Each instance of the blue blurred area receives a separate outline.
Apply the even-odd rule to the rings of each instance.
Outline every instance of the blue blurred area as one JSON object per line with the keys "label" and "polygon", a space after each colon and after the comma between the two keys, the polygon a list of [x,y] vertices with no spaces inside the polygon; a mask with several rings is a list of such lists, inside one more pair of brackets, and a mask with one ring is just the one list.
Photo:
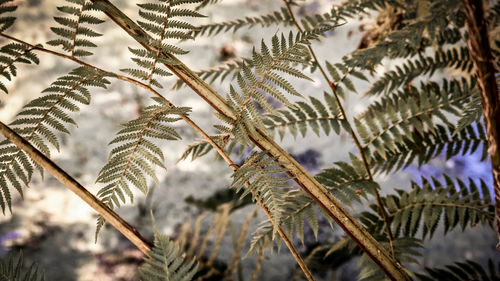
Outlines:
{"label": "blue blurred area", "polygon": [[422,184],[422,177],[427,178],[435,178],[442,182],[444,181],[443,173],[452,178],[455,178],[466,181],[470,178],[471,179],[478,183],[480,179],[484,181],[489,188],[492,199],[494,200],[493,185],[493,179],[491,169],[491,163],[488,156],[487,161],[482,161],[482,150],[478,149],[474,154],[456,156],[447,160],[444,153],[430,162],[419,167],[418,165],[411,165],[405,170],[409,173],[413,175],[413,181],[419,184]]}

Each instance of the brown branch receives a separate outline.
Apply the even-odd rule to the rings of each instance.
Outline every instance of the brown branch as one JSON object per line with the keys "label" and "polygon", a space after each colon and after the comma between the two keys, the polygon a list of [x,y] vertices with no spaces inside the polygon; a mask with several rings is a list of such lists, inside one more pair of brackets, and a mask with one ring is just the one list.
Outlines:
{"label": "brown branch", "polygon": [[52,161],[34,147],[27,141],[3,123],[0,121],[0,133],[12,143],[29,155],[31,159],[44,168],[60,182],[73,192],[104,218],[120,232],[142,252],[148,256],[151,249],[150,243],[133,227],[86,189],[79,183]]}
{"label": "brown branch", "polygon": [[483,1],[475,0],[464,0],[466,19],[466,26],[469,38],[468,45],[475,68],[482,101],[483,112],[486,128],[486,134],[488,142],[488,149],[491,159],[495,200],[497,229],[499,241],[497,248],[500,252],[500,147],[500,98],[497,87],[495,75],[495,69],[488,38],[488,31],[483,9]]}
{"label": "brown branch", "polygon": [[[318,202],[346,233],[377,263],[391,280],[410,280],[410,278],[399,263],[394,259],[381,244],[376,241],[370,233],[309,173],[289,154],[269,137],[263,129],[257,128],[255,133],[249,134],[249,138],[261,149],[267,151],[279,161],[284,163],[285,168],[289,169],[292,177],[314,200]],[[162,51],[162,56],[175,63],[166,66],[217,111],[231,119],[235,120],[235,113],[228,105],[223,97],[173,55]],[[101,10],[147,50],[154,51],[154,47],[144,42],[152,42],[152,38],[139,26],[108,0],[92,0],[92,2],[98,4]]]}
{"label": "brown branch", "polygon": [[[34,49],[73,61],[83,66],[95,69],[99,71],[112,74],[114,78],[134,84],[143,88],[166,101],[167,101],[169,107],[176,107],[157,91],[150,86],[150,83],[146,84],[132,78],[121,75],[115,74],[82,61],[74,57],[44,48],[39,45],[34,45],[0,32],[0,36],[1,36],[16,42],[29,46]],[[193,121],[188,117],[184,115],[178,115],[209,143],[228,164],[235,171],[238,167],[221,147],[202,129]],[[302,259],[300,255],[290,240],[286,235],[281,227],[282,226],[277,226],[278,232],[280,236],[287,246],[303,271],[308,280],[314,280],[312,274]],[[264,211],[273,225],[275,224],[267,207],[259,199],[258,204]],[[247,187],[251,184],[247,182],[245,184]]]}
{"label": "brown branch", "polygon": [[[335,84],[330,79],[326,73],[323,67],[319,61],[311,45],[307,45],[312,57],[325,80],[329,86],[340,110],[343,120],[348,124],[350,129],[349,133],[354,141],[355,144],[359,152],[366,171],[369,177],[369,180],[373,181],[373,177],[362,145],[347,117],[343,106],[337,93]],[[393,235],[391,230],[387,212],[386,207],[383,202],[380,195],[379,191],[375,189],[376,198],[380,213],[384,221],[387,236],[391,252],[394,259]],[[295,17],[290,4],[289,0],[284,0],[287,9],[295,25],[300,32],[303,32],[303,30]],[[348,71],[340,81],[344,80],[349,72]]]}

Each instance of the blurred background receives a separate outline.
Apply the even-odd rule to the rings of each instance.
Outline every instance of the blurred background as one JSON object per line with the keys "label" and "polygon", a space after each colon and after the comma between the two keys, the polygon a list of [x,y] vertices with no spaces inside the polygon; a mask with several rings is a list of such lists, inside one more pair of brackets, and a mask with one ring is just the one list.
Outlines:
{"label": "blurred background", "polygon": [[[28,263],[36,260],[45,271],[47,280],[136,280],[136,268],[142,261],[142,254],[114,229],[109,227],[101,231],[98,241],[93,242],[97,214],[48,174],[42,179],[38,174],[25,192],[24,200],[15,194],[13,213],[0,216],[0,258],[21,248]],[[191,202],[211,196],[215,191],[227,189],[231,182],[231,170],[224,162],[214,161],[213,153],[194,161],[186,160],[177,162],[186,147],[198,139],[196,133],[184,123],[178,122],[174,124],[183,137],[182,141],[164,143],[162,147],[166,158],[167,172],[159,172],[160,184],[151,183],[151,194],[147,197],[137,192],[134,203],[123,206],[117,211],[145,236],[151,239],[152,231],[149,209],[153,209],[160,231],[176,237],[184,223],[195,219],[203,210]],[[98,172],[106,162],[110,149],[107,145],[113,138],[122,123],[136,118],[151,101],[149,93],[120,81],[113,80],[108,90],[97,89],[93,92],[91,105],[83,108],[75,118],[79,127],[71,129],[71,135],[61,135],[63,146],[60,152],[53,152],[53,160],[94,194],[101,188],[95,182]],[[214,67],[229,59],[250,55],[253,46],[263,38],[268,41],[275,32],[286,32],[287,28],[273,26],[266,28],[256,27],[249,29],[243,28],[234,33],[221,33],[216,38],[201,37],[192,42],[183,42],[182,46],[191,52],[179,58],[190,68],[196,70]],[[495,233],[489,228],[477,227],[463,232],[459,229],[444,237],[441,230],[428,242],[421,263],[426,266],[441,266],[458,259],[471,259],[485,264],[488,258],[500,259],[495,249],[496,240]],[[5,123],[11,122],[24,104],[41,95],[41,91],[57,78],[78,66],[70,61],[39,52],[40,66],[20,66],[18,77],[9,85],[9,95],[0,95],[0,120]],[[489,165],[480,161],[480,154],[449,159],[439,158],[422,167],[412,166],[393,175],[376,177],[384,193],[390,193],[394,188],[409,189],[411,179],[419,182],[421,176],[441,178],[443,171],[452,177],[482,179],[491,187],[492,183]],[[331,166],[334,161],[348,160],[348,152],[358,153],[347,134],[319,138],[311,134],[306,138],[287,137],[279,143],[312,173]],[[6,32],[31,43],[44,43],[56,37],[49,29],[55,25],[53,17],[62,15],[55,8],[66,2],[53,0],[16,0],[18,21]],[[106,22],[98,26],[98,31],[105,35],[96,40],[99,46],[85,61],[113,72],[133,66],[127,47],[136,47],[137,43],[115,24],[101,15]],[[366,29],[374,22],[369,16],[350,22],[336,29],[320,44],[314,46],[321,61],[339,62],[342,57],[358,47]],[[245,16],[256,16],[266,14],[282,7],[282,1],[223,0],[200,11],[207,16],[200,23],[227,21]],[[192,119],[208,132],[214,133],[212,126],[217,120],[207,104],[188,88],[169,90],[176,79],[165,79],[162,93],[177,106],[192,107]],[[296,270],[296,264],[284,247],[280,253],[267,253],[258,280],[289,280]],[[306,0],[295,11],[299,17],[329,11],[335,1],[321,0]],[[327,86],[317,73],[313,73],[314,83],[298,81],[295,85],[299,92],[321,95]],[[330,280],[355,280],[356,263],[348,263],[334,274],[324,277]],[[137,1],[113,0],[112,2],[133,19],[138,18]],[[237,230],[254,207],[247,206],[236,211],[231,217],[231,227]],[[361,112],[368,100],[359,101],[359,96],[347,98],[346,107],[351,115]],[[218,258],[230,257],[233,250],[229,232],[224,238]],[[243,271],[250,275],[256,259],[253,255],[245,260]],[[227,93],[228,84],[213,83],[214,88],[221,93]],[[260,213],[250,226],[250,234],[265,217]],[[333,236],[327,228],[324,239],[334,239],[342,233],[337,227]],[[369,85],[360,83],[355,86],[362,93]],[[324,221],[321,226],[328,227]]]}

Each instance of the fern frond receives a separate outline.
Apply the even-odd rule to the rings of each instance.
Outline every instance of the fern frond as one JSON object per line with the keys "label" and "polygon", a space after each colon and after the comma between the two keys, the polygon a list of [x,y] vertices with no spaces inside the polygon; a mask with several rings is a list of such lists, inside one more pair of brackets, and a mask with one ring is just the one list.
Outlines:
{"label": "fern frond", "polygon": [[459,69],[465,72],[470,73],[473,67],[473,64],[469,57],[469,52],[467,47],[462,47],[458,48],[454,48],[443,51],[436,51],[434,57],[423,57],[412,60],[405,61],[402,65],[396,66],[397,69],[386,72],[383,76],[373,83],[372,87],[364,95],[375,95],[383,93],[390,93],[398,88],[408,84],[416,78],[428,74],[430,78],[438,69],[450,68],[453,69]]}
{"label": "fern frond", "polygon": [[453,134],[454,135],[466,128],[468,126],[476,122],[479,123],[483,115],[483,111],[481,97],[478,95],[473,95],[470,101],[466,104],[465,104]]}
{"label": "fern frond", "polygon": [[[210,136],[217,144],[221,146],[224,142],[227,143],[225,150],[228,155],[234,154],[235,158],[242,158],[246,148],[252,149],[255,146],[253,145],[246,146],[241,144],[234,138],[226,139],[227,135],[221,134]],[[187,146],[184,152],[181,156],[178,161],[186,160],[191,154],[191,162],[209,153],[214,148],[204,139],[198,140],[191,144]],[[220,154],[215,154],[215,160],[220,158]]]}
{"label": "fern frond", "polygon": [[326,105],[322,103],[319,99],[313,97],[309,97],[311,104],[301,101],[296,103],[294,108],[290,108],[289,110],[278,110],[276,115],[269,114],[268,118],[263,120],[267,130],[272,132],[276,130],[282,140],[287,130],[296,138],[299,131],[304,138],[305,138],[308,128],[311,128],[316,135],[319,136],[321,129],[328,136],[332,130],[337,134],[340,132],[340,118],[341,114],[336,102],[332,96],[325,92],[324,97]]}
{"label": "fern frond", "polygon": [[412,138],[414,129],[419,135],[424,136],[424,132],[435,134],[436,132],[435,119],[438,119],[448,126],[452,126],[445,113],[449,113],[455,115],[460,115],[459,111],[468,100],[472,92],[475,91],[474,83],[468,83],[465,79],[460,82],[454,80],[450,81],[444,80],[441,86],[434,82],[424,84],[418,89],[412,86],[370,105],[360,119],[355,119],[354,122],[357,130],[364,143],[362,148],[374,157],[384,159],[391,153],[398,151],[398,146],[405,142],[404,138]]}
{"label": "fern frond", "polygon": [[282,24],[287,25],[293,24],[291,17],[287,9],[282,8],[278,11],[274,11],[266,15],[262,15],[254,17],[246,17],[243,19],[237,19],[237,20],[221,22],[217,23],[213,23],[197,26],[197,28],[191,32],[192,37],[207,36],[215,36],[222,32],[235,32],[241,28],[246,27],[250,28],[259,25],[265,27],[272,25]]}
{"label": "fern frond", "polygon": [[422,185],[412,183],[413,190],[409,191],[396,189],[398,195],[389,195],[383,199],[388,211],[392,227],[395,234],[401,233],[402,235],[412,237],[416,236],[419,229],[422,229],[422,239],[428,235],[432,236],[436,230],[442,216],[444,227],[444,234],[452,230],[456,227],[461,226],[463,230],[467,225],[474,226],[478,224],[493,226],[495,215],[488,187],[481,179],[479,188],[473,180],[469,179],[467,184],[457,178],[456,182],[445,176],[445,184],[433,179],[432,182],[422,177]]}
{"label": "fern frond", "polygon": [[[381,64],[384,58],[408,58],[418,54],[421,48],[443,39],[443,30],[446,30],[449,24],[448,18],[441,15],[446,14],[453,18],[457,18],[454,15],[461,13],[460,8],[462,3],[454,1],[436,1],[425,7],[426,16],[417,17],[410,21],[410,24],[404,25],[399,29],[392,32],[372,47],[364,49],[359,49],[353,52],[347,57],[344,58],[345,64],[350,67],[354,67],[361,69],[373,70],[377,65]],[[422,13],[415,10],[420,5],[407,5],[402,8],[406,10],[406,14],[415,16]]]}
{"label": "fern frond", "polygon": [[377,0],[373,1],[365,0],[355,0],[353,1],[346,1],[339,5],[333,5],[329,13],[317,14],[310,16],[306,16],[301,20],[301,24],[306,31],[311,31],[317,29],[318,27],[333,24],[333,25],[337,24],[341,21],[346,21],[349,19],[357,17],[364,14],[369,14],[370,11],[374,11],[385,8],[387,5],[398,6],[401,4],[397,1],[385,0]]}
{"label": "fern frond", "polygon": [[146,259],[144,264],[139,269],[139,274],[142,281],[191,281],[197,271],[198,265],[195,259],[187,260],[181,248],[167,236],[158,232],[153,218],[154,230],[154,246],[150,253],[150,257]]}
{"label": "fern frond", "polygon": [[[156,166],[166,169],[163,164],[164,160],[164,156],[159,146],[150,139],[173,140],[177,140],[181,138],[179,134],[171,127],[164,125],[181,119],[177,116],[187,115],[190,109],[183,107],[172,107],[165,101],[155,97],[156,104],[147,107],[141,116],[136,119],[123,124],[123,128],[117,133],[117,136],[109,143],[115,145],[115,148],[111,150],[108,161],[99,173],[96,182],[106,184],[97,194],[101,201],[111,208],[117,207],[126,202],[126,196],[133,202],[133,195],[130,185],[134,186],[145,194],[148,192],[148,187],[146,175],[158,182],[155,170]],[[99,216],[96,233],[96,237],[104,223],[104,219]]]}
{"label": "fern frond", "polygon": [[[54,17],[54,19],[61,27],[51,27],[52,32],[61,37],[58,39],[48,41],[47,44],[54,46],[62,46],[63,50],[69,52],[71,56],[77,57],[88,56],[93,54],[85,48],[97,47],[98,46],[89,39],[101,36],[103,35],[93,30],[93,26],[103,23],[104,21],[92,15],[91,11],[97,9],[95,4],[86,0],[65,0],[65,1],[74,5],[59,6],[57,9],[66,15],[63,17]],[[91,27],[84,26],[86,25],[91,26]]]}
{"label": "fern frond", "polygon": [[354,70],[354,68],[350,68],[343,64],[339,63],[332,65],[330,62],[326,61],[326,67],[332,79],[334,89],[336,94],[340,96],[341,98],[345,98],[346,93],[345,95],[346,89],[354,93],[357,93],[354,84],[349,76],[353,76],[360,80],[364,81],[368,81],[367,77],[361,72]]}
{"label": "fern frond", "polygon": [[16,19],[16,18],[12,16],[8,16],[7,13],[14,12],[17,8],[17,6],[13,0],[1,0],[0,3],[0,32],[3,32],[9,28],[13,25]]}
{"label": "fern frond", "polygon": [[474,153],[478,148],[482,148],[482,160],[486,159],[487,155],[487,142],[484,128],[479,122],[466,127],[460,131],[455,133],[455,128],[437,125],[434,132],[425,131],[423,135],[413,132],[410,137],[404,137],[402,142],[398,144],[395,151],[387,153],[385,159],[378,155],[372,155],[370,162],[376,172],[386,172],[395,171],[406,167],[415,162],[420,166],[428,162],[439,155],[444,152],[447,159],[460,154],[464,155]]}
{"label": "fern frond", "polygon": [[[50,149],[48,143],[59,150],[60,144],[55,132],[69,133],[68,124],[77,125],[68,113],[79,111],[79,104],[89,105],[90,101],[90,93],[86,87],[98,87],[105,88],[110,82],[104,78],[107,74],[90,68],[80,67],[57,79],[50,87],[46,88],[43,92],[49,94],[33,100],[25,106],[16,119],[11,124],[12,128],[19,134],[48,157],[50,157]],[[11,184],[22,196],[22,189],[21,182],[27,185],[31,180],[35,165],[31,161],[29,156],[8,141],[2,141],[0,145],[0,151],[4,152],[0,158],[0,190],[4,194],[0,194],[0,205],[4,213],[6,205],[11,209],[11,196],[8,188]]]}
{"label": "fern frond", "polygon": [[325,169],[314,177],[323,185],[339,200],[343,203],[352,207],[352,202],[361,202],[361,198],[366,198],[368,194],[374,195],[376,190],[380,188],[377,183],[369,179],[369,176],[364,165],[360,159],[350,153],[350,157],[351,163],[341,162],[335,162],[336,167]]}
{"label": "fern frond", "polygon": [[[362,162],[350,153],[351,164],[343,162],[336,162],[336,168],[326,169],[314,177],[323,185],[339,200],[343,203],[352,207],[352,202],[361,202],[361,198],[367,198],[367,194],[375,195],[375,190],[379,188],[377,183],[368,179],[368,175]],[[284,195],[283,212],[287,216],[283,216],[281,220],[281,226],[288,237],[293,237],[294,230],[302,242],[304,242],[304,227],[306,218],[315,235],[317,235],[319,226],[315,209],[315,202],[310,195],[300,189],[298,190],[290,190]],[[273,228],[270,222],[264,222],[254,234],[253,236],[249,253],[257,252],[273,245]],[[324,212],[322,216],[331,222],[331,217]],[[276,244],[280,248],[281,244]],[[323,209],[318,210],[323,212]]]}
{"label": "fern frond", "polygon": [[266,97],[265,94],[269,95],[273,98],[289,107],[294,107],[286,97],[284,92],[297,96],[301,96],[288,80],[282,77],[281,73],[285,73],[292,76],[304,79],[310,79],[300,71],[293,67],[292,65],[298,62],[302,62],[309,57],[309,51],[307,46],[311,40],[317,38],[318,34],[306,32],[294,35],[290,31],[288,40],[283,34],[273,36],[271,49],[262,41],[261,48],[261,53],[257,53],[254,49],[252,58],[255,71],[254,73],[248,66],[243,65],[242,70],[237,76],[237,82],[242,94],[238,93],[231,85],[227,101],[230,106],[236,113],[236,120],[222,120],[231,125],[231,128],[222,131],[228,135],[234,134],[236,138],[244,144],[249,143],[245,133],[254,131],[256,127],[265,128],[256,104],[270,114],[275,113],[275,110]]}
{"label": "fern frond", "polygon": [[14,255],[10,255],[4,258],[0,262],[0,280],[11,281],[44,281],[45,279],[43,273],[39,273],[38,266],[34,262],[27,270],[23,270],[24,264],[22,251],[19,255],[16,262]]}
{"label": "fern frond", "polygon": [[[38,64],[39,60],[36,54],[32,52],[33,48],[27,45],[16,43],[10,43],[5,45],[0,48],[0,76],[10,81],[11,79],[17,75],[17,68],[15,64],[17,63],[32,64],[30,63]],[[0,81],[0,90],[7,94],[8,90],[4,82]]]}
{"label": "fern frond", "polygon": [[461,281],[471,280],[488,281],[493,281],[500,280],[500,261],[496,266],[494,260],[488,259],[488,267],[486,268],[475,262],[469,260],[465,262],[457,262],[452,265],[449,265],[444,268],[432,268],[426,267],[427,274],[415,273],[419,280],[426,281],[440,280]]}
{"label": "fern frond", "polygon": [[[304,243],[304,229],[306,220],[313,231],[315,235],[317,235],[319,228],[315,204],[314,200],[306,193],[300,189],[288,191],[284,196],[282,209],[284,214],[287,214],[281,218],[281,226],[286,236],[291,239],[295,230],[302,243]],[[247,254],[257,253],[273,246],[273,242],[276,242],[279,251],[282,244],[280,241],[276,241],[274,234],[275,230],[272,224],[268,219],[260,224],[259,228],[253,233],[250,248]],[[326,219],[330,220],[329,216],[325,214],[323,215]]]}
{"label": "fern frond", "polygon": [[231,187],[238,192],[242,191],[240,199],[251,193],[255,201],[261,201],[268,210],[276,226],[280,224],[283,211],[282,207],[284,203],[283,198],[283,189],[288,188],[287,182],[291,179],[287,176],[283,176],[288,170],[284,168],[280,167],[281,163],[275,161],[276,159],[267,156],[267,151],[255,153],[246,159],[244,164],[235,171],[232,176],[233,180]]}
{"label": "fern frond", "polygon": [[152,42],[145,42],[153,47],[155,50],[149,50],[129,48],[129,51],[136,56],[132,59],[139,67],[139,69],[132,69],[128,68],[120,70],[144,81],[150,86],[152,85],[159,88],[163,88],[161,84],[155,77],[161,77],[170,76],[171,74],[168,70],[160,65],[172,65],[176,63],[160,55],[164,52],[174,54],[185,54],[188,52],[168,41],[175,39],[192,39],[193,37],[188,33],[196,27],[181,18],[187,17],[204,17],[193,9],[181,8],[178,7],[184,4],[196,4],[202,2],[202,0],[182,1],[169,0],[142,4],[137,4],[140,8],[139,13],[141,20],[137,22],[143,29],[153,34],[153,38]]}

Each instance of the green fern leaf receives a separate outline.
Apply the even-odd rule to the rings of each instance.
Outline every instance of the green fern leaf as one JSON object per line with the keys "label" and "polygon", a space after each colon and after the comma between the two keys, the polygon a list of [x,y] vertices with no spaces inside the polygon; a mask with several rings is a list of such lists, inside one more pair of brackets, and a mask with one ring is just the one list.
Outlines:
{"label": "green fern leaf", "polygon": [[437,125],[435,129],[435,133],[425,131],[423,135],[419,133],[414,132],[404,137],[402,142],[398,144],[396,150],[387,154],[385,159],[378,155],[372,157],[370,161],[376,172],[386,172],[395,171],[406,167],[415,161],[420,166],[443,153],[447,159],[459,154],[472,154],[480,148],[482,149],[482,159],[486,159],[487,155],[487,142],[483,125],[480,122],[466,127],[458,132],[454,133],[455,128]]}
{"label": "green fern leaf", "polygon": [[158,232],[154,219],[153,217],[154,233],[154,246],[150,253],[150,257],[146,259],[144,264],[139,269],[139,273],[141,281],[191,281],[197,271],[198,265],[194,259],[190,261],[185,259],[185,254],[181,252],[183,250],[177,245],[167,236]]}
{"label": "green fern leaf", "polygon": [[[43,92],[49,94],[33,100],[25,106],[18,116],[11,124],[12,128],[19,134],[48,157],[50,157],[50,148],[47,142],[58,150],[60,146],[56,133],[69,133],[68,124],[76,125],[75,121],[70,117],[68,113],[79,111],[79,104],[89,105],[90,101],[90,93],[86,87],[98,87],[105,88],[110,82],[104,78],[107,74],[90,68],[80,67],[57,79],[50,87],[46,88]],[[21,182],[26,185],[30,182],[35,166],[42,174],[42,169],[31,161],[29,156],[8,141],[2,141],[0,145],[0,151],[4,152],[0,158],[0,189],[3,195],[0,192],[0,206],[4,213],[6,206],[11,210],[11,196],[9,190],[9,185],[14,187],[22,196],[22,189]]]}
{"label": "green fern leaf", "polygon": [[428,272],[426,274],[418,273],[416,275],[421,281],[444,280],[463,281],[468,280],[493,281],[500,280],[500,263],[496,264],[490,258],[488,261],[488,269],[475,262],[471,261],[461,262],[457,262],[452,265],[449,265],[444,268],[431,268],[427,267],[424,269]]}
{"label": "green fern leaf", "polygon": [[23,269],[24,265],[22,251],[19,255],[16,262],[15,256],[11,255],[2,259],[0,262],[0,280],[11,281],[45,281],[44,274],[40,273],[39,272],[38,266],[34,263],[26,270]]}
{"label": "green fern leaf", "polygon": [[478,95],[474,95],[469,102],[465,105],[457,124],[453,134],[454,135],[463,130],[470,125],[476,122],[480,122],[482,116],[483,110],[481,101],[481,97]]}
{"label": "green fern leaf", "polygon": [[268,14],[255,17],[246,17],[243,19],[238,19],[233,21],[229,21],[209,24],[197,26],[195,30],[191,33],[193,37],[206,36],[215,36],[222,32],[235,32],[240,29],[244,27],[250,28],[259,25],[265,27],[272,25],[282,24],[287,25],[292,25],[293,22],[289,13],[287,9],[283,8],[282,7],[279,11],[275,11]]}
{"label": "green fern leaf", "polygon": [[[391,222],[392,227],[395,234],[401,233],[405,236],[414,237],[420,228],[422,228],[422,239],[428,235],[432,236],[436,230],[442,216],[443,217],[445,233],[459,226],[463,229],[468,225],[473,226],[477,224],[481,224],[493,226],[494,218],[494,210],[489,192],[485,183],[481,181],[479,188],[474,181],[469,180],[468,185],[457,179],[455,184],[450,178],[445,177],[446,182],[445,184],[433,179],[432,182],[422,178],[422,186],[412,182],[413,191],[396,190],[398,195],[389,195],[383,199],[386,204]],[[456,189],[458,185],[459,190]]]}
{"label": "green fern leaf", "polygon": [[431,76],[438,70],[446,68],[459,69],[465,72],[470,73],[473,67],[472,62],[469,57],[469,52],[467,47],[463,47],[459,48],[455,48],[444,51],[436,51],[434,57],[419,57],[418,59],[405,61],[402,65],[396,66],[396,70],[392,70],[387,72],[373,84],[371,88],[367,91],[365,95],[374,95],[382,93],[389,93],[399,88],[400,87],[408,84],[416,78],[428,74]]}
{"label": "green fern leaf", "polygon": [[[171,140],[177,140],[181,138],[179,134],[172,128],[164,124],[171,123],[181,119],[177,116],[186,116],[191,109],[182,107],[172,107],[164,100],[157,98],[155,104],[147,107],[142,115],[136,119],[123,124],[123,128],[117,133],[117,136],[109,143],[116,145],[111,151],[107,164],[101,169],[96,181],[105,185],[97,194],[101,201],[106,204],[111,208],[117,207],[126,202],[126,196],[133,202],[133,193],[129,186],[131,185],[137,188],[145,194],[148,192],[148,185],[146,175],[158,182],[155,170],[155,166],[161,167],[165,169],[164,163],[164,156],[160,147],[153,142],[152,139]],[[96,233],[96,237],[104,223],[104,219],[99,216]]]}
{"label": "green fern leaf", "polygon": [[328,136],[332,130],[338,135],[340,131],[340,112],[335,101],[332,96],[325,92],[324,97],[326,105],[322,103],[319,99],[313,97],[309,97],[312,106],[304,102],[297,102],[294,108],[290,108],[289,110],[280,110],[275,114],[269,114],[267,119],[262,120],[268,130],[272,132],[276,130],[282,140],[287,130],[296,138],[299,131],[304,138],[306,136],[307,128],[311,128],[318,137],[321,130]]}
{"label": "green fern leaf", "polygon": [[17,6],[13,0],[1,0],[0,3],[0,32],[3,32],[9,28],[13,25],[16,19],[15,17],[4,15],[7,13],[14,12],[17,8]]}
{"label": "green fern leaf", "polygon": [[68,6],[61,6],[56,9],[65,14],[65,17],[54,17],[54,19],[61,27],[51,27],[52,32],[53,32],[61,38],[48,41],[47,44],[54,46],[62,46],[63,50],[69,52],[71,56],[78,57],[89,56],[93,53],[83,48],[96,47],[98,46],[88,39],[101,36],[103,35],[84,25],[94,26],[103,23],[104,21],[92,15],[91,11],[97,9],[96,5],[89,1],[85,0],[67,0],[65,1],[75,5]]}
{"label": "green fern leaf", "polygon": [[[391,153],[395,153],[401,146],[405,142],[405,138],[413,137],[413,131],[417,132],[419,136],[424,136],[424,132],[436,134],[436,121],[432,119],[438,119],[448,126],[453,126],[448,120],[448,116],[444,113],[450,113],[454,115],[460,115],[459,110],[468,100],[475,86],[475,83],[468,83],[465,79],[460,82],[454,80],[450,82],[444,79],[442,87],[434,82],[420,85],[420,90],[414,87],[407,88],[403,91],[392,95],[370,105],[366,111],[361,116],[361,120],[355,121],[359,133],[364,142],[363,149],[375,158],[387,159]],[[365,127],[365,126],[369,128],[371,135]]]}
{"label": "green fern leaf", "polygon": [[231,186],[238,192],[242,191],[240,199],[251,193],[254,199],[262,202],[269,211],[276,226],[280,224],[283,210],[282,206],[284,203],[282,195],[284,189],[288,187],[289,176],[277,176],[277,174],[284,175],[287,171],[287,169],[280,167],[281,163],[276,162],[274,158],[267,157],[267,151],[255,153],[246,159],[244,164],[233,173],[233,182]]}
{"label": "green fern leaf", "polygon": [[161,83],[154,77],[163,77],[172,75],[169,71],[159,65],[161,64],[170,65],[177,63],[160,55],[164,52],[174,54],[187,54],[185,50],[169,43],[168,40],[175,39],[193,39],[189,32],[195,28],[192,24],[181,19],[184,17],[202,17],[204,16],[191,9],[175,8],[180,5],[200,3],[202,1],[179,1],[170,0],[166,1],[160,1],[152,3],[138,4],[140,8],[139,13],[142,20],[137,22],[143,29],[153,34],[153,38],[152,42],[146,42],[156,50],[148,50],[129,48],[129,51],[137,57],[132,59],[141,69],[132,69],[128,68],[120,70],[144,81],[150,86],[162,88]]}
{"label": "green fern leaf", "polygon": [[[15,43],[10,43],[5,45],[0,48],[0,76],[1,76],[10,81],[14,77],[17,75],[17,69],[16,64],[22,63],[27,64],[32,64],[30,63],[38,64],[39,60],[37,56],[33,52],[33,48],[29,46],[23,44]],[[8,90],[4,82],[0,81],[0,88],[3,92],[8,93]]]}
{"label": "green fern leaf", "polygon": [[[298,33],[294,36],[291,31],[287,39],[284,34],[273,36],[271,49],[263,41],[261,44],[261,52],[259,53],[254,50],[252,59],[254,68],[254,72],[247,66],[243,64],[241,72],[237,74],[237,82],[241,93],[231,86],[227,101],[236,114],[236,120],[230,121],[231,129],[226,133],[229,135],[234,134],[236,138],[244,144],[250,143],[246,137],[247,132],[252,132],[257,127],[265,127],[259,111],[256,106],[257,105],[272,115],[276,114],[275,109],[264,95],[264,93],[270,96],[279,102],[289,107],[294,108],[285,95],[285,93],[301,96],[294,88],[290,82],[281,76],[280,72],[291,73],[290,66],[300,62],[304,63],[308,61],[309,53],[307,47],[310,41],[318,37],[317,33]],[[304,108],[309,105],[303,104]]]}

